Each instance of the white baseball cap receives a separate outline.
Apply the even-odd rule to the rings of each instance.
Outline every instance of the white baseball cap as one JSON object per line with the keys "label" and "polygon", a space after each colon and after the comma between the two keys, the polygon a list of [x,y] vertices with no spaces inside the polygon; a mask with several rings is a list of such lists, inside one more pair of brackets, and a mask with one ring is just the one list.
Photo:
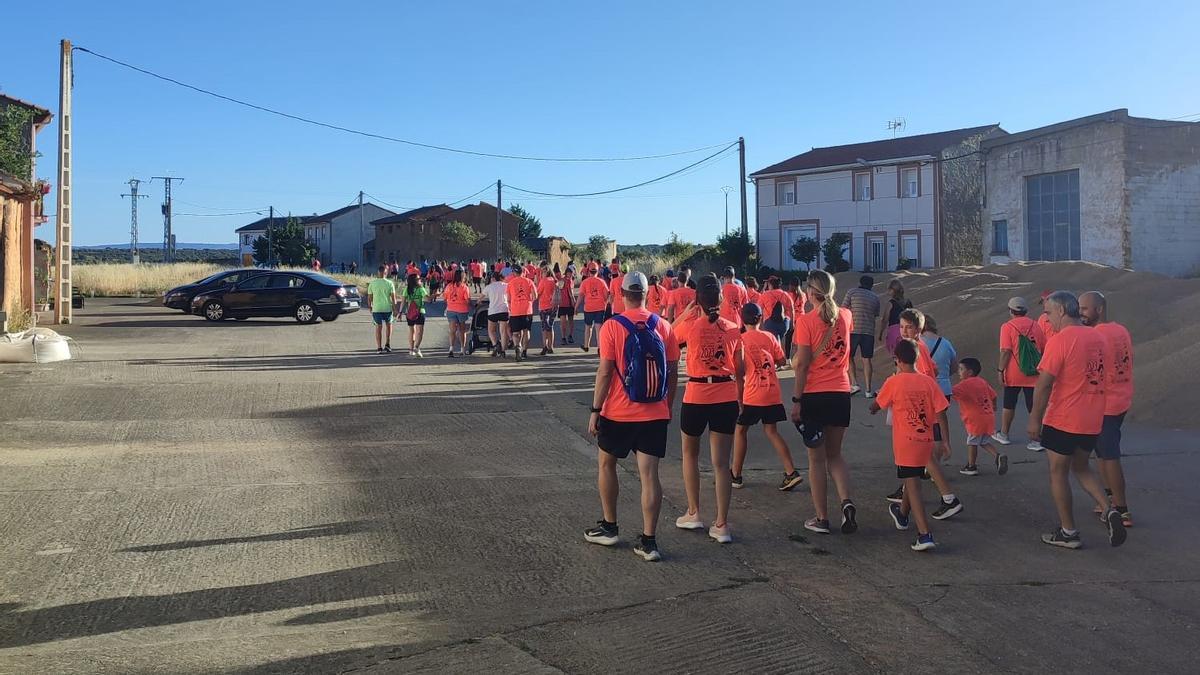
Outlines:
{"label": "white baseball cap", "polygon": [[639,292],[645,292],[649,285],[646,276],[641,272],[634,271],[625,275],[622,284],[622,289],[626,291]]}

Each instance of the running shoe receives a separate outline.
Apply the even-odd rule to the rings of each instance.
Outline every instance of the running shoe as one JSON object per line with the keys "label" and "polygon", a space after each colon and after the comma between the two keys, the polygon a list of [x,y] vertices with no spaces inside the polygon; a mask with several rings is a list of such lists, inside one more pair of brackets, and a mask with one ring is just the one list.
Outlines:
{"label": "running shoe", "polygon": [[998,432],[993,434],[992,434],[991,438],[1001,445],[1007,445],[1012,444],[1006,433]]}
{"label": "running shoe", "polygon": [[567,340],[566,338],[562,338],[561,341],[560,346],[567,346],[568,344]]}
{"label": "running shoe", "polygon": [[1043,452],[1045,449],[1039,441],[1030,441],[1027,445],[1027,450],[1035,452]]}
{"label": "running shoe", "polygon": [[891,516],[897,530],[908,530],[910,521],[908,516],[903,514],[899,504],[891,503],[893,504],[889,504],[889,513]]}
{"label": "running shoe", "polygon": [[726,524],[725,526],[721,527],[714,525],[708,529],[708,536],[713,539],[718,543],[728,543],[732,542],[732,538],[729,526]]}
{"label": "running shoe", "polygon": [[522,359],[527,359],[528,357],[528,352],[527,348],[521,349]]}
{"label": "running shoe", "polygon": [[382,354],[384,353],[383,349],[381,348],[377,348],[376,353],[381,355]]}
{"label": "running shoe", "polygon": [[872,399],[876,397],[876,392],[868,390],[863,396],[867,399]]}
{"label": "running shoe", "polygon": [[804,528],[810,531],[823,534],[830,534],[830,525],[828,519],[820,519],[813,517],[804,522]]}
{"label": "running shoe", "polygon": [[1106,515],[1106,524],[1108,528],[1108,535],[1111,546],[1116,547],[1120,546],[1126,541],[1127,535],[1126,529],[1123,524],[1121,514],[1114,509],[1109,509]]}
{"label": "running shoe", "polygon": [[1124,527],[1129,528],[1133,527],[1133,522],[1130,510],[1127,509],[1119,511],[1121,517],[1122,523]]}
{"label": "running shoe", "polygon": [[456,355],[452,350],[450,351],[448,351],[447,356],[449,358],[454,358]]}
{"label": "running shoe", "polygon": [[843,518],[840,531],[844,534],[852,534],[856,532],[858,527],[856,520],[856,508],[852,501],[847,500],[842,503],[842,510]]}
{"label": "running shoe", "polygon": [[570,344],[574,344],[575,341],[574,340],[573,335],[569,336],[568,337],[568,341]]}
{"label": "running shoe", "polygon": [[1006,454],[1000,453],[997,458],[996,461],[998,475],[1004,476],[1008,471],[1009,466],[1008,462],[1008,458]]}
{"label": "running shoe", "polygon": [[903,502],[904,492],[903,483],[896,491],[886,496],[886,500],[890,502],[898,504]]}
{"label": "running shoe", "polygon": [[680,529],[691,530],[700,530],[706,527],[700,518],[699,513],[694,514],[685,514],[676,519],[676,527]]}
{"label": "running shoe", "polygon": [[386,344],[382,350],[386,353],[391,353],[392,349],[391,350],[390,344]]}
{"label": "running shoe", "polygon": [[735,489],[739,489],[743,487],[743,478],[740,476],[733,475],[731,471],[731,487]]}
{"label": "running shoe", "polygon": [[540,352],[540,356],[544,356],[548,354],[549,352],[548,348],[547,347],[543,347]]}
{"label": "running shoe", "polygon": [[861,387],[857,385],[853,385],[850,389],[850,392],[849,392],[851,396],[855,395],[862,391]]}
{"label": "running shoe", "polygon": [[1078,532],[1068,535],[1061,528],[1057,528],[1055,532],[1042,535],[1042,541],[1047,544],[1064,548],[1073,549],[1077,549],[1081,547],[1082,543]]}
{"label": "running shoe", "polygon": [[634,547],[634,553],[647,562],[657,562],[661,560],[661,555],[659,551],[654,537],[648,537],[641,535],[638,542]]}
{"label": "running shoe", "polygon": [[959,470],[959,473],[966,476],[979,476],[979,471],[976,465],[970,464],[966,464],[963,468]]}
{"label": "running shoe", "polygon": [[780,491],[789,491],[803,482],[803,477],[800,472],[797,470],[787,475],[786,473],[778,489]]}
{"label": "running shoe", "polygon": [[963,505],[957,497],[951,503],[946,503],[943,499],[938,509],[931,514],[934,519],[940,520],[944,520],[954,516],[963,511]]}
{"label": "running shoe", "polygon": [[618,543],[619,539],[619,529],[616,523],[609,523],[602,520],[597,522],[597,526],[586,530],[584,534],[585,540],[590,543],[606,546],[612,546]]}
{"label": "running shoe", "polygon": [[418,348],[416,351],[415,356],[418,358],[424,358],[424,355],[422,351]]}
{"label": "running shoe", "polygon": [[931,533],[925,533],[923,534],[919,534],[917,541],[909,547],[913,550],[920,552],[934,549],[937,546]]}
{"label": "running shoe", "polygon": [[587,352],[589,352],[589,346],[587,345],[582,345],[581,348],[582,351],[586,353]]}

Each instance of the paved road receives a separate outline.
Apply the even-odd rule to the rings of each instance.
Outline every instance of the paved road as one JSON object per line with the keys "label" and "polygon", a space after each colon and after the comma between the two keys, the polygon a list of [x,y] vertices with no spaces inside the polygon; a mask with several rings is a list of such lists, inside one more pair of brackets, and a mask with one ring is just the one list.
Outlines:
{"label": "paved road", "polygon": [[[913,554],[889,522],[882,495],[896,487],[884,427],[857,403],[848,445],[863,527],[854,537],[811,535],[799,526],[812,512],[806,487],[785,495],[774,490],[779,471],[757,431],[745,489],[734,494],[735,544],[720,548],[701,535],[667,527],[684,508],[676,437],[664,467],[663,564],[643,564],[629,550],[586,546],[579,532],[598,518],[593,448],[584,431],[595,357],[576,352],[522,363],[374,355],[366,313],[308,327],[281,320],[212,324],[128,300],[92,301],[65,332],[77,337],[81,359],[48,366],[0,364],[0,673],[154,672],[780,672],[1195,672],[1194,640],[1200,618],[1199,460],[1193,435],[1162,430],[1131,429],[1127,464],[1137,525],[1125,547],[1109,549],[1099,524],[1083,519],[1084,550],[1072,552],[1045,547],[1037,536],[1053,520],[1042,456],[1016,449],[1008,477],[952,478],[967,510],[934,530],[942,547],[932,555]],[[620,511],[626,540],[638,531],[636,477],[624,472]],[[428,354],[445,347],[444,323],[431,318]]]}

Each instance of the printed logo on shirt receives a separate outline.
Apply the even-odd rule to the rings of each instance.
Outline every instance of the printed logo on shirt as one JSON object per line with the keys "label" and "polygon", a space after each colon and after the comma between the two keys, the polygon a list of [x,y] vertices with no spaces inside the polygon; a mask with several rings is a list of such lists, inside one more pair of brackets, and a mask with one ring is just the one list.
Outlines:
{"label": "printed logo on shirt", "polygon": [[727,361],[726,345],[723,338],[723,332],[717,331],[703,333],[698,344],[693,345],[689,342],[689,347],[697,350],[698,356],[703,367],[712,371],[719,371],[723,370]]}
{"label": "printed logo on shirt", "polygon": [[1091,385],[1090,393],[1098,393],[1102,392],[1102,384],[1104,380],[1104,365],[1101,350],[1093,350],[1093,353],[1088,355],[1085,374],[1086,381]]}
{"label": "printed logo on shirt", "polygon": [[929,418],[928,395],[924,392],[906,392],[905,395],[908,403],[905,414],[908,431],[908,440],[925,442],[932,440],[932,425]]}

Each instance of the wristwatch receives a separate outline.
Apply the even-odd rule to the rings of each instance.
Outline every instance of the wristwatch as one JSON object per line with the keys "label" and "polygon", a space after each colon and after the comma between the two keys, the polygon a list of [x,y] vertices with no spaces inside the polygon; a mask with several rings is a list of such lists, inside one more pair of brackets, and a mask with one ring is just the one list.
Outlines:
{"label": "wristwatch", "polygon": [[602,412],[602,408],[592,407],[589,409],[591,414],[592,413],[597,413],[597,414]]}

